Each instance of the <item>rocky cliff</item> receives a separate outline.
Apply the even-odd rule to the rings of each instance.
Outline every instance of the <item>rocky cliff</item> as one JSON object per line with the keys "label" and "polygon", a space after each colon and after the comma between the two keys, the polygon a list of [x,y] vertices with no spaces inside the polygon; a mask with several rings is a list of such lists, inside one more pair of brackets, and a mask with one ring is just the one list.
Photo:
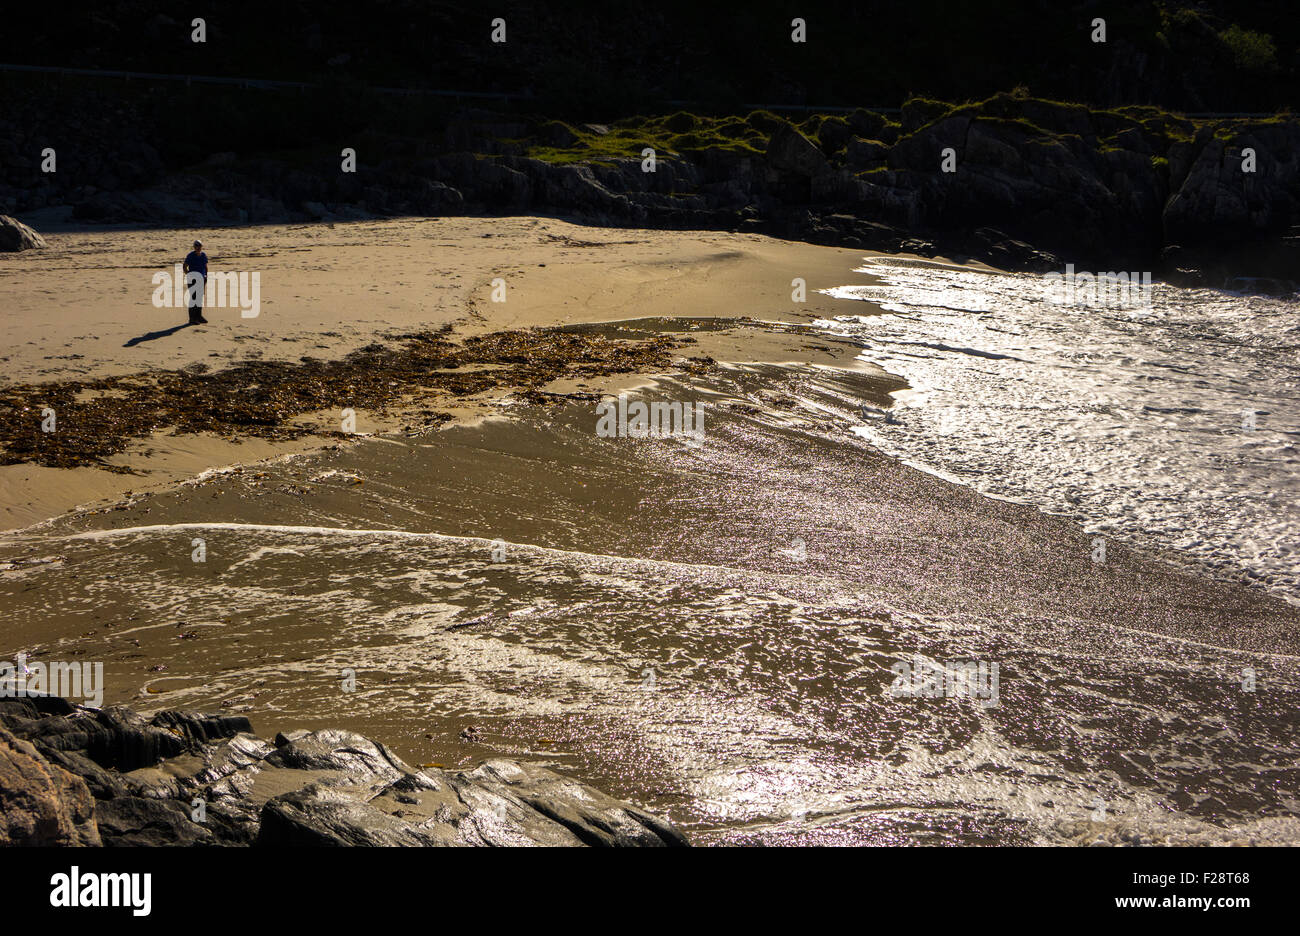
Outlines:
{"label": "rocky cliff", "polygon": [[[66,204],[79,221],[207,225],[418,214],[539,213],[608,225],[750,230],[820,243],[975,258],[1011,269],[1145,270],[1178,282],[1220,286],[1238,275],[1273,277],[1286,290],[1300,265],[1300,122],[1292,117],[1192,120],[1144,106],[1099,110],[1017,94],[1001,94],[981,102],[959,105],[921,99],[906,101],[897,120],[869,111],[809,117],[798,124],[761,110],[744,116],[702,117],[686,113],[584,126],[487,111],[459,110],[426,134],[367,137],[356,144],[357,171],[346,172],[334,147],[275,154],[218,152],[176,170],[148,142],[166,131],[140,110],[122,109],[119,117],[138,122],[141,132],[118,144],[89,128],[65,128],[67,169],[42,175],[33,164],[0,189],[0,211],[15,214]],[[8,157],[35,150],[54,130],[32,131],[41,120],[0,119]]]}

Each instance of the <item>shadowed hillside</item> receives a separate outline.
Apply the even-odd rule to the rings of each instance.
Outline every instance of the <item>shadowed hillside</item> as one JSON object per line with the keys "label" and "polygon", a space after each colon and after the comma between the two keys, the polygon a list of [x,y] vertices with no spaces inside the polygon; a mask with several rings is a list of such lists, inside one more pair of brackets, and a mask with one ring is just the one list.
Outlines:
{"label": "shadowed hillside", "polygon": [[[562,116],[611,119],[671,99],[732,111],[741,104],[894,105],[911,93],[961,101],[1024,85],[1034,94],[1102,106],[1143,103],[1184,110],[1267,112],[1296,103],[1300,14],[1285,0],[1110,3],[1045,0],[964,4],[935,0],[888,0],[870,4],[807,2],[794,5],[768,1],[714,5],[671,0],[553,4],[507,0],[488,8],[422,0],[325,4],[300,0],[269,4],[253,0],[214,0],[190,11],[141,0],[106,0],[79,17],[54,4],[22,4],[7,12],[0,61],[112,69],[521,93]],[[207,19],[207,43],[190,42],[192,16]],[[492,18],[506,19],[506,44],[490,42]],[[808,42],[791,43],[791,19],[806,20]],[[1106,19],[1106,43],[1091,42],[1092,20]]]}

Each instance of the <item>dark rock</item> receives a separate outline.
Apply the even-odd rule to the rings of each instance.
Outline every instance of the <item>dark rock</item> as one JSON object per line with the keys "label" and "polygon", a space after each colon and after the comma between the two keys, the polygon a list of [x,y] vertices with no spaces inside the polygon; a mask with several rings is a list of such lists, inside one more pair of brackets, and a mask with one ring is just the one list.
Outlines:
{"label": "dark rock", "polygon": [[464,198],[461,192],[455,188],[434,180],[423,179],[418,182],[414,197],[419,211],[427,215],[434,215],[459,212],[463,208]]}
{"label": "dark rock", "polygon": [[847,120],[834,116],[826,118],[821,124],[817,133],[818,140],[824,153],[829,156],[843,149],[853,135],[853,128]]}
{"label": "dark rock", "polygon": [[858,182],[850,170],[843,168],[820,174],[810,180],[809,195],[812,202],[819,204],[834,204],[854,201],[859,192]]}
{"label": "dark rock", "polygon": [[189,806],[174,799],[129,796],[96,802],[95,814],[104,846],[178,846],[218,844],[212,831],[202,824],[192,821]]}
{"label": "dark rock", "polygon": [[50,764],[58,766],[81,779],[87,786],[94,799],[100,800],[126,794],[127,788],[121,774],[104,768],[79,751],[61,751],[37,746],[38,751]]}
{"label": "dark rock", "polygon": [[917,98],[911,98],[902,105],[900,120],[902,133],[909,134],[949,113],[952,109],[951,105],[941,102]]}
{"label": "dark rock", "polygon": [[543,845],[655,846],[688,844],[681,833],[649,813],[543,768],[501,760],[488,762],[470,773],[412,769],[383,746],[348,730],[294,731],[277,735],[274,745],[252,735],[246,718],[167,711],[148,720],[122,707],[95,712],[51,700],[22,700],[0,703],[0,716],[14,733],[0,729],[0,816],[7,820],[9,841],[45,844],[166,845],[314,845],[318,846]]}
{"label": "dark rock", "polygon": [[[1201,243],[1229,244],[1241,239],[1283,232],[1300,218],[1300,123],[1247,125],[1228,140],[1198,135],[1196,144],[1201,144],[1178,188],[1164,208],[1163,225],[1167,242],[1189,245]],[[1244,172],[1242,152],[1247,147],[1256,151],[1256,172]]]}
{"label": "dark rock", "polygon": [[770,138],[766,153],[767,162],[775,169],[803,176],[810,179],[828,170],[828,161],[819,148],[790,124],[783,124],[777,128]]}
{"label": "dark rock", "polygon": [[846,145],[845,159],[847,164],[854,169],[860,169],[869,168],[884,164],[890,151],[890,147],[877,140],[854,137]]}
{"label": "dark rock", "polygon": [[76,706],[61,697],[48,695],[30,695],[9,699],[0,699],[0,718],[7,714],[20,715],[35,720],[45,715],[70,715],[76,711]]}
{"label": "dark rock", "polygon": [[262,811],[258,844],[271,847],[316,846],[414,846],[456,843],[433,841],[430,835],[421,833],[400,818],[386,814],[344,792],[314,784],[302,790],[279,796],[267,803]]}
{"label": "dark rock", "polygon": [[560,121],[551,121],[541,126],[538,131],[538,138],[548,145],[559,148],[568,148],[574,146],[578,141],[578,137],[572,128]]}
{"label": "dark rock", "polygon": [[159,214],[149,201],[134,193],[110,191],[100,191],[74,205],[73,216],[76,220],[103,223],[121,223],[133,221],[159,221]]}
{"label": "dark rock", "polygon": [[1157,152],[1149,135],[1139,128],[1130,127],[1118,132],[1114,138],[1116,145],[1122,148],[1149,156]]}
{"label": "dark rock", "polygon": [[687,133],[697,128],[698,121],[695,115],[682,111],[678,111],[667,118],[662,125],[669,131],[676,134]]}
{"label": "dark rock", "polygon": [[457,782],[473,781],[482,788],[512,794],[545,816],[564,826],[585,844],[605,846],[684,846],[688,844],[684,835],[657,817],[593,790],[578,782],[541,767],[504,760],[490,760],[469,773],[456,775]]}
{"label": "dark rock", "polygon": [[359,796],[355,788],[316,783],[272,799],[263,807],[257,844],[275,846],[369,846],[522,845],[631,847],[688,845],[685,837],[660,819],[543,768],[506,761],[489,761],[474,771],[446,774],[439,771],[407,773],[371,797]]}
{"label": "dark rock", "polygon": [[532,200],[534,183],[529,175],[503,164],[495,159],[484,158],[476,161],[474,180],[479,197],[487,203],[514,210],[524,210]]}
{"label": "dark rock", "polygon": [[346,775],[352,783],[394,780],[411,771],[384,747],[353,732],[337,730],[321,730],[309,734],[276,748],[265,757],[265,765],[303,771],[331,771]]}
{"label": "dark rock", "polygon": [[885,116],[879,113],[868,111],[864,109],[857,109],[849,116],[848,123],[853,133],[862,138],[871,139],[882,139],[881,134],[887,123]]}
{"label": "dark rock", "polygon": [[889,150],[888,161],[890,168],[935,173],[939,172],[943,150],[952,147],[956,152],[959,166],[965,166],[968,133],[971,125],[971,117],[959,116],[941,120],[903,138]]}
{"label": "dark rock", "polygon": [[242,732],[252,733],[251,722],[245,716],[207,716],[186,712],[163,711],[150,720],[150,725],[178,734],[192,745],[201,745],[220,739],[230,738]]}
{"label": "dark rock", "polygon": [[[85,730],[86,740],[76,746],[84,747],[88,756],[103,766],[128,771],[145,766],[152,766],[162,759],[175,756],[187,749],[186,740],[174,732],[153,726],[141,716],[125,707],[116,706],[99,710],[92,715],[80,718],[75,715],[68,720],[80,725]],[[77,740],[76,734],[60,736],[60,746],[70,740]]]}
{"label": "dark rock", "polygon": [[90,791],[82,779],[43,758],[32,744],[0,728],[0,846],[101,845]]}
{"label": "dark rock", "polygon": [[533,160],[524,160],[533,164],[540,176],[539,197],[546,203],[566,212],[575,212],[584,217],[613,220],[628,217],[631,213],[631,204],[626,195],[616,194],[603,186],[595,177],[590,167],[583,165],[552,166]]}
{"label": "dark rock", "polygon": [[1161,252],[1157,273],[1164,280],[1179,286],[1216,288],[1240,292],[1273,295],[1289,295],[1300,291],[1300,237],[1284,235],[1279,237],[1251,238],[1226,247],[1216,244],[1203,244],[1195,246],[1171,245]]}
{"label": "dark rock", "polygon": [[42,236],[25,224],[7,215],[0,215],[0,251],[9,252],[16,252],[28,249],[37,249],[47,247],[46,243]]}
{"label": "dark rock", "polygon": [[971,249],[971,253],[979,259],[991,265],[1006,269],[1034,272],[1049,272],[1062,269],[1061,260],[1048,252],[1038,250],[1028,244],[1010,237],[1002,232],[989,228],[981,228],[974,231],[974,238],[980,245]]}

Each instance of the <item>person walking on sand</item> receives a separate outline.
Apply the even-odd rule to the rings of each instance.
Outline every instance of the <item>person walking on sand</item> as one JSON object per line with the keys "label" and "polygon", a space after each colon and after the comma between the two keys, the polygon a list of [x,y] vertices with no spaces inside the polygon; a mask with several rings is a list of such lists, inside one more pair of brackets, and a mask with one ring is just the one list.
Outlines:
{"label": "person walking on sand", "polygon": [[[193,244],[193,250],[186,256],[183,269],[186,276],[186,283],[189,308],[189,324],[206,324],[208,320],[202,314],[203,297],[206,286],[207,265],[208,259],[202,248],[202,242],[196,239]],[[192,281],[190,274],[195,274],[198,278]]]}

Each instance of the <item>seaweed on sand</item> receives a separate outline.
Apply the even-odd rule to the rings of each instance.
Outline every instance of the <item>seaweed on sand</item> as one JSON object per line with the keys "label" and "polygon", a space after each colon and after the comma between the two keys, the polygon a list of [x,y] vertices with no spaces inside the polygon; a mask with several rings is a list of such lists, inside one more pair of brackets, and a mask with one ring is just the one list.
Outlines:
{"label": "seaweed on sand", "polygon": [[[130,442],[170,428],[177,433],[209,432],[230,437],[249,436],[276,439],[335,434],[289,422],[298,415],[348,407],[384,414],[388,408],[416,397],[459,397],[495,389],[522,391],[526,400],[537,399],[536,390],[558,377],[586,377],[672,367],[672,350],[683,342],[662,334],[637,341],[548,329],[502,331],[453,342],[447,328],[393,336],[397,346],[373,344],[337,360],[302,359],[299,363],[246,361],[216,372],[162,371],[97,379],[11,385],[0,388],[0,464],[32,463],[53,467],[95,466],[124,473],[131,470],[104,460],[125,450]],[[45,408],[55,411],[54,432],[41,431]],[[432,423],[451,419],[446,413],[433,415]]]}

